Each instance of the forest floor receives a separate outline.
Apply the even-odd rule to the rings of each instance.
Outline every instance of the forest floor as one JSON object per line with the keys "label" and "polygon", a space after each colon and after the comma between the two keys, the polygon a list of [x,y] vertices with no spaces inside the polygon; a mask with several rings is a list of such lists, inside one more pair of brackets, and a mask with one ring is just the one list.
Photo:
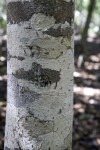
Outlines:
{"label": "forest floor", "polygon": [[[74,83],[74,112],[73,110],[74,115],[73,136],[73,150],[100,150],[100,39],[94,39],[90,41],[92,42],[88,42],[86,47],[87,53],[87,57],[84,62],[84,67],[80,67],[80,63],[82,59],[82,56],[79,44],[79,41],[75,41],[75,62]],[[2,36],[1,38],[0,36],[0,150],[3,150],[4,136],[5,121],[6,107],[6,89],[7,85],[6,64],[7,52],[6,47],[6,36]]]}

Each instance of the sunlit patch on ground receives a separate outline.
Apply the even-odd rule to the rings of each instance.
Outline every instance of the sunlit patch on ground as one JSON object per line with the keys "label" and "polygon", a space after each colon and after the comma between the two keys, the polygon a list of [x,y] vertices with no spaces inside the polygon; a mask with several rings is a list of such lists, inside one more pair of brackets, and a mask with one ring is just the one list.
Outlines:
{"label": "sunlit patch on ground", "polygon": [[87,96],[99,96],[100,94],[100,89],[96,89],[87,87],[74,87],[74,92],[75,94],[79,94]]}

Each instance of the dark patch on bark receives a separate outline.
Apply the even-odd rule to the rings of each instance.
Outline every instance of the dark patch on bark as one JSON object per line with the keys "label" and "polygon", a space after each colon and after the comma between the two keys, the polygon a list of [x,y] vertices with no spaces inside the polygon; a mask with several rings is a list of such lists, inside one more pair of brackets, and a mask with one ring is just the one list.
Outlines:
{"label": "dark patch on bark", "polygon": [[26,46],[30,49],[31,53],[30,56],[32,57],[36,57],[37,59],[40,55],[41,51],[43,52],[44,49],[43,49],[37,45],[28,45],[30,46]]}
{"label": "dark patch on bark", "polygon": [[8,87],[10,88],[10,92],[11,92],[14,99],[13,100],[12,102],[11,99],[8,99],[9,104],[10,103],[14,103],[14,105],[19,107],[23,106],[27,104],[30,104],[36,100],[40,100],[38,99],[42,96],[41,95],[33,91],[29,90],[29,88],[27,87],[23,87],[19,86],[18,81],[13,75],[8,75]]}
{"label": "dark patch on bark", "polygon": [[18,56],[19,57],[15,56],[12,58],[15,58],[22,61],[26,58],[22,57]]}
{"label": "dark patch on bark", "polygon": [[73,33],[73,30],[69,27],[63,28],[65,29],[61,28],[61,26],[60,26],[56,29],[53,28],[53,27],[49,29],[48,30],[48,31],[43,32],[54,37],[61,37],[59,36],[68,37],[66,38],[70,39]]}
{"label": "dark patch on bark", "polygon": [[62,21],[62,23],[66,21],[70,23],[71,23],[71,20],[74,16],[74,6],[73,2],[66,2],[63,0],[34,0],[30,2],[29,1],[21,2],[17,1],[19,2],[12,2],[8,3],[7,8],[7,22],[13,24],[20,23],[22,21],[27,21],[31,18],[33,14],[38,13],[42,13],[48,16],[48,15],[50,16],[54,16],[54,17],[56,21],[56,23],[61,23]]}
{"label": "dark patch on bark", "polygon": [[71,49],[71,46],[67,46],[67,49]]}
{"label": "dark patch on bark", "polygon": [[19,40],[22,41],[20,42],[27,44],[27,42],[30,40],[27,38],[23,38]]}
{"label": "dark patch on bark", "polygon": [[8,51],[7,54],[7,61],[10,61],[11,58],[15,58],[21,61],[22,61],[26,58],[19,56],[12,56]]}
{"label": "dark patch on bark", "polygon": [[17,71],[16,72],[14,75],[15,77],[19,79],[23,79],[34,82],[34,84],[40,87],[48,87],[53,83],[57,83],[60,79],[60,72],[55,70],[47,69],[43,69],[41,65],[34,62],[32,65],[32,68],[30,70],[26,71],[23,70],[25,69],[20,69]]}
{"label": "dark patch on bark", "polygon": [[6,147],[5,146],[4,150],[10,150],[10,148]]}
{"label": "dark patch on bark", "polygon": [[21,146],[20,145],[19,141],[17,142],[18,144],[18,146],[19,148],[13,150],[22,150]]}
{"label": "dark patch on bark", "polygon": [[63,113],[62,112],[62,109],[59,109],[58,115],[59,114]]}

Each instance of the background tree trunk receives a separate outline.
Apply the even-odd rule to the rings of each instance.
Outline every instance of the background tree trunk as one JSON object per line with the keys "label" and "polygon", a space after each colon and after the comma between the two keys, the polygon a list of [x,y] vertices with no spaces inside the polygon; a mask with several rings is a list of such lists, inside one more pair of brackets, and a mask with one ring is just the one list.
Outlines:
{"label": "background tree trunk", "polygon": [[7,100],[8,98],[7,109],[6,121],[5,144],[5,150],[67,150],[71,150],[72,129],[73,111],[72,112],[73,104],[73,39],[73,28],[74,6],[74,2],[71,0],[31,0],[27,1],[7,0],[7,8],[8,22],[7,26],[8,40],[8,64],[7,68],[8,80],[8,93]]}
{"label": "background tree trunk", "polygon": [[90,0],[89,6],[88,9],[88,13],[86,21],[85,26],[83,30],[81,41],[82,49],[83,47],[83,51],[86,55],[86,49],[85,51],[86,44],[88,33],[89,26],[92,18],[93,11],[95,7],[95,4],[96,0]]}

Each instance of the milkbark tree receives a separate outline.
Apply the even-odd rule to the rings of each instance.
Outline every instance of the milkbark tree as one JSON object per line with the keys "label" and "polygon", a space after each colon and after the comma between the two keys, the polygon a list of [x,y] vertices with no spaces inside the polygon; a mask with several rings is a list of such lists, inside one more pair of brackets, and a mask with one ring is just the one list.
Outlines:
{"label": "milkbark tree", "polygon": [[8,43],[8,59],[7,65],[8,83],[7,106],[6,120],[5,143],[5,150],[71,150],[72,133],[73,111],[73,56],[73,29],[74,7],[74,0],[7,0],[7,15],[8,21],[7,25]]}

